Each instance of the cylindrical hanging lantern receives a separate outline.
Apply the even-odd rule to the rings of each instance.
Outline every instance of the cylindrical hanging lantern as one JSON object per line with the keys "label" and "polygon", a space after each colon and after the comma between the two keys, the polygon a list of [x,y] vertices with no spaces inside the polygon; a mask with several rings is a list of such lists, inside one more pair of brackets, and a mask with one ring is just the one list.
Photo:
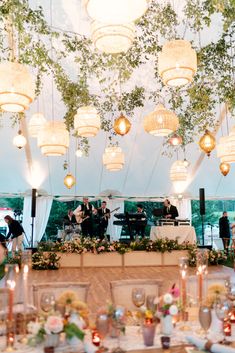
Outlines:
{"label": "cylindrical hanging lantern", "polygon": [[97,49],[105,53],[112,54],[116,54],[122,52],[126,52],[131,46],[134,40],[135,36],[135,26],[133,23],[123,24],[106,24],[95,21],[93,21],[91,29],[91,37],[93,42]]}
{"label": "cylindrical hanging lantern", "polygon": [[95,20],[99,21],[103,23],[113,24],[128,23],[133,22],[139,18],[144,14],[147,9],[148,5],[148,0],[89,0],[85,0],[85,6],[88,13],[91,18]]}
{"label": "cylindrical hanging lantern", "polygon": [[26,66],[23,65],[16,62],[2,62],[0,65],[0,107],[3,111],[10,112],[21,112],[29,108],[30,103],[34,100],[35,90],[34,84],[31,75]]}
{"label": "cylindrical hanging lantern", "polygon": [[221,162],[219,167],[222,174],[225,176],[229,173],[230,169],[230,164],[228,163]]}
{"label": "cylindrical hanging lantern", "polygon": [[105,151],[103,155],[103,163],[107,170],[112,171],[118,171],[122,169],[124,165],[125,161],[124,157],[124,153],[123,153],[121,148],[117,146],[110,146],[106,148],[105,147]]}
{"label": "cylindrical hanging lantern", "polygon": [[180,160],[176,160],[172,165],[170,171],[170,177],[171,181],[175,182],[178,181],[186,181],[187,179],[188,174],[187,167],[185,167],[184,162],[185,161]]}
{"label": "cylindrical hanging lantern", "polygon": [[209,158],[211,152],[215,147],[216,146],[216,142],[215,138],[212,133],[208,130],[206,130],[203,136],[200,138],[199,143],[200,148],[208,155]]}
{"label": "cylindrical hanging lantern", "polygon": [[43,125],[47,122],[43,114],[41,113],[34,113],[29,121],[28,126],[29,133],[31,137],[36,138],[37,138],[39,131]]}
{"label": "cylindrical hanging lantern", "polygon": [[79,108],[77,111],[77,113],[74,118],[74,128],[78,135],[84,137],[93,137],[98,133],[101,124],[100,117],[97,111],[94,107],[90,106],[86,106]]}
{"label": "cylindrical hanging lantern", "polygon": [[183,40],[172,40],[163,45],[162,51],[159,55],[158,62],[158,70],[159,74],[162,79],[164,84],[172,87],[182,86],[191,82],[195,73],[197,69],[197,58],[196,51],[191,48],[190,42]]}
{"label": "cylindrical hanging lantern", "polygon": [[69,133],[66,128],[65,124],[61,121],[50,121],[46,123],[45,123],[40,130],[38,136],[38,145],[41,149],[42,154],[46,155],[47,156],[60,156],[65,154],[67,149],[69,145]]}
{"label": "cylindrical hanging lantern", "polygon": [[217,157],[220,158],[220,159],[222,163],[235,163],[235,125],[231,130],[228,136],[224,136],[220,138],[219,143],[217,146]]}
{"label": "cylindrical hanging lantern", "polygon": [[122,113],[119,118],[115,119],[113,128],[115,132],[116,133],[123,136],[124,135],[128,133],[130,131],[131,125],[130,121],[129,121]]}
{"label": "cylindrical hanging lantern", "polygon": [[178,129],[179,125],[179,120],[175,113],[172,112],[166,109],[162,104],[158,104],[153,112],[144,117],[144,127],[145,131],[155,136],[166,136],[172,133]]}
{"label": "cylindrical hanging lantern", "polygon": [[70,189],[74,186],[76,182],[74,176],[70,173],[69,173],[65,176],[64,181],[64,185],[69,189]]}

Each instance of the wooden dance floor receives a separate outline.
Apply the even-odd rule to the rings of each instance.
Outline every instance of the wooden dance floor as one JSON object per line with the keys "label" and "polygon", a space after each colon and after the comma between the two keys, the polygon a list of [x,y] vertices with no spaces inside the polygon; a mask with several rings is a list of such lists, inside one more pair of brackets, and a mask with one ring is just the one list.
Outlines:
{"label": "wooden dance floor", "polygon": [[[88,300],[88,304],[91,310],[94,311],[99,307],[106,304],[106,301],[110,301],[110,295],[109,282],[113,280],[124,279],[142,279],[146,278],[159,279],[163,279],[163,291],[166,291],[173,283],[178,282],[179,275],[178,274],[178,266],[170,266],[166,267],[139,267],[119,268],[115,267],[105,268],[87,268],[81,269],[71,268],[67,268],[56,270],[39,271],[33,270],[30,274],[30,279],[29,283],[58,282],[70,282],[68,281],[90,282],[91,286],[89,290]],[[220,266],[211,266],[209,269],[209,273],[223,273],[231,276],[235,273],[231,268]],[[190,273],[191,275],[195,274],[195,268],[190,268]]]}

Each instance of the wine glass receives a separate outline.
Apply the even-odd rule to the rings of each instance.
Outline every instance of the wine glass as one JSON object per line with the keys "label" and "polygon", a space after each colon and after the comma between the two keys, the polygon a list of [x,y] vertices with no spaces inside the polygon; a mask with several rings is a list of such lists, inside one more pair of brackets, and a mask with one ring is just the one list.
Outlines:
{"label": "wine glass", "polygon": [[204,331],[205,335],[205,338],[207,338],[207,334],[209,329],[211,325],[212,320],[212,316],[210,307],[209,307],[205,305],[201,305],[199,308],[199,321],[201,326]]}
{"label": "wine glass", "polygon": [[99,349],[99,352],[103,352],[108,350],[104,345],[103,343],[104,339],[108,333],[109,329],[109,318],[107,313],[99,313],[101,314],[97,314],[96,321],[96,329],[100,337],[101,341],[101,345]]}
{"label": "wine glass", "polygon": [[40,306],[42,310],[46,313],[47,313],[54,309],[55,303],[55,297],[54,293],[50,292],[43,292],[40,299]]}
{"label": "wine glass", "polygon": [[228,318],[229,314],[231,311],[233,307],[233,303],[229,300],[225,298],[226,299],[220,299],[220,301],[219,302],[215,304],[215,311],[217,316],[220,321],[222,321],[222,326],[223,342],[226,342],[226,338],[224,334],[223,326],[224,320],[226,320]]}
{"label": "wine glass", "polygon": [[154,295],[147,295],[146,298],[146,305],[147,309],[153,312],[153,314],[156,310],[157,305],[155,304],[154,303],[156,296]]}
{"label": "wine glass", "polygon": [[137,308],[140,308],[145,302],[145,289],[143,288],[133,288],[132,291],[132,300],[134,304]]}

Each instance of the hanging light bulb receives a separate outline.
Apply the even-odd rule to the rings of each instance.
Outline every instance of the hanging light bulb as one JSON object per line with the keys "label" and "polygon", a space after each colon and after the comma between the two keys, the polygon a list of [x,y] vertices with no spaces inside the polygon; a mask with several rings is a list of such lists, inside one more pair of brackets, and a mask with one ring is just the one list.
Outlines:
{"label": "hanging light bulb", "polygon": [[182,140],[183,141],[181,136],[180,136],[175,133],[169,138],[168,143],[171,144],[173,146],[177,146],[182,144]]}
{"label": "hanging light bulb", "polygon": [[130,121],[121,113],[120,117],[116,119],[115,118],[113,129],[114,127],[114,130],[117,134],[122,135],[122,136],[126,134],[130,131],[131,125]]}
{"label": "hanging light bulb", "polygon": [[200,138],[199,143],[200,148],[208,155],[209,158],[211,152],[215,147],[216,146],[216,142],[215,138],[209,130],[206,130],[203,136]]}
{"label": "hanging light bulb", "polygon": [[190,166],[190,162],[185,158],[184,157],[183,163],[186,168]]}
{"label": "hanging light bulb", "polygon": [[70,173],[69,173],[65,176],[64,181],[64,185],[69,189],[70,189],[74,186],[76,182],[74,176]]}
{"label": "hanging light bulb", "polygon": [[37,138],[39,131],[43,125],[47,122],[43,114],[41,113],[34,113],[29,121],[28,128],[30,136],[34,138]]}
{"label": "hanging light bulb", "polygon": [[19,130],[17,135],[13,138],[13,145],[14,145],[18,148],[20,149],[24,147],[27,143],[27,142],[26,138],[22,135],[22,131],[20,130]]}
{"label": "hanging light bulb", "polygon": [[81,158],[83,155],[83,151],[79,148],[78,147],[75,153],[78,158]]}
{"label": "hanging light bulb", "polygon": [[228,163],[222,162],[219,167],[222,174],[225,176],[230,172],[230,164]]}

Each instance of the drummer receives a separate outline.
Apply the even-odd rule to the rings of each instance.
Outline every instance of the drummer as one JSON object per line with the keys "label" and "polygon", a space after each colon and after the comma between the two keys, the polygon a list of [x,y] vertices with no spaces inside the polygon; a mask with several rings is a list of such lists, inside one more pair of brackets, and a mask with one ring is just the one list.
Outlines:
{"label": "drummer", "polygon": [[76,224],[77,224],[75,216],[73,212],[73,210],[69,209],[67,215],[64,216],[63,222],[64,226],[72,226],[73,229]]}

